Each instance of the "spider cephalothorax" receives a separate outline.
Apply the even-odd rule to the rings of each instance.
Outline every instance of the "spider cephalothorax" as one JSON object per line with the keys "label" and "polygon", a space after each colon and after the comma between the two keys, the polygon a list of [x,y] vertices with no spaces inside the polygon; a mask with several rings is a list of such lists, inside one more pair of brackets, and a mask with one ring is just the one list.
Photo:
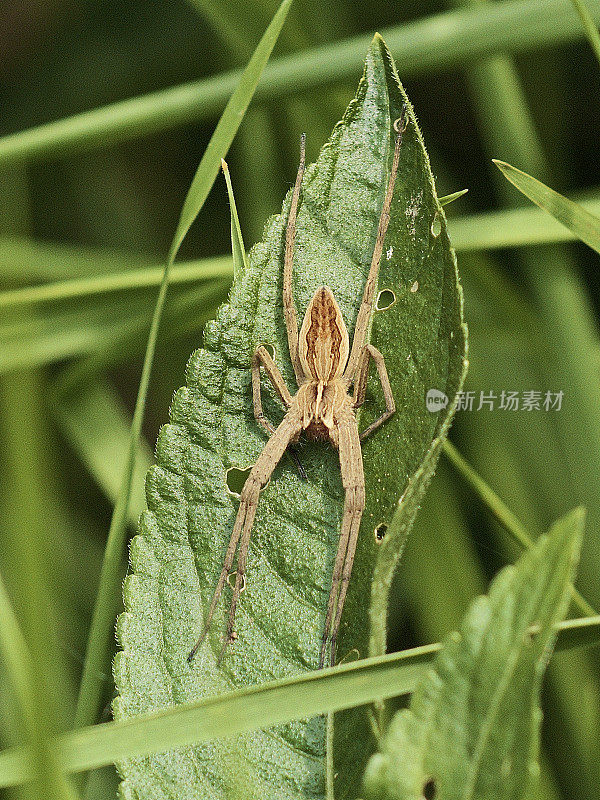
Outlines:
{"label": "spider cephalothorax", "polygon": [[[215,608],[233,565],[236,551],[240,547],[226,636],[219,658],[223,655],[227,644],[237,638],[234,629],[235,612],[243,585],[251,532],[260,492],[267,482],[290,442],[295,441],[303,430],[312,439],[328,440],[338,449],[345,500],[338,547],[327,608],[319,664],[324,665],[328,642],[331,646],[330,661],[334,664],[336,640],[353,563],[359,529],[365,503],[365,485],[360,442],[394,413],[395,406],[383,356],[374,346],[366,342],[384,241],[387,229],[405,121],[403,117],[394,124],[396,135],[393,162],[382,209],[370,268],[356,322],[352,344],[338,304],[331,289],[325,285],[317,289],[308,307],[299,331],[296,309],[292,294],[292,269],[296,219],[305,160],[303,136],[300,162],[287,224],[283,282],[283,303],[289,350],[298,388],[296,395],[292,397],[277,366],[264,346],[258,346],[251,364],[254,413],[257,421],[271,436],[252,468],[240,495],[240,504],[219,580],[211,602],[203,632],[187,658],[190,662],[207,634]],[[364,401],[370,359],[375,363],[386,401],[386,411],[359,435],[355,411]],[[287,412],[276,430],[263,415],[260,379],[260,367],[265,369]]]}

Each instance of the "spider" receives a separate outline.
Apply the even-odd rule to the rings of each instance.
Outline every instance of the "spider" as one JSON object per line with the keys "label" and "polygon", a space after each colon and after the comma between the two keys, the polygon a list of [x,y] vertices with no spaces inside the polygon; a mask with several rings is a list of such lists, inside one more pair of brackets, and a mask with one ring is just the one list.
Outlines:
{"label": "spider", "polygon": [[[305,164],[305,134],[301,139],[300,161],[287,223],[283,280],[283,304],[289,351],[298,387],[296,395],[292,397],[277,366],[264,346],[259,346],[252,357],[251,370],[254,417],[270,437],[251,470],[240,495],[240,504],[218,583],[211,601],[203,631],[188,656],[190,663],[207,634],[215,609],[229,576],[239,544],[237,568],[226,633],[218,660],[219,664],[228,644],[237,638],[234,626],[236,608],[243,588],[251,533],[260,493],[291,442],[297,441],[303,430],[311,440],[328,440],[338,450],[345,498],[338,548],[335,559],[318,668],[324,667],[329,644],[331,667],[335,664],[336,641],[354,559],[360,524],[365,504],[365,483],[360,442],[371,434],[395,412],[395,404],[383,356],[372,344],[366,342],[385,236],[387,231],[403,133],[407,123],[404,109],[403,114],[394,124],[396,134],[393,160],[378,226],[377,236],[362,300],[357,317],[352,345],[339,307],[331,289],[325,285],[317,289],[307,309],[301,327],[298,331],[297,311],[292,294],[292,269],[298,205]],[[355,411],[364,402],[370,359],[375,363],[384,394],[386,411],[359,434]],[[260,380],[260,367],[265,370],[276,392],[288,411],[276,430],[263,414]]]}

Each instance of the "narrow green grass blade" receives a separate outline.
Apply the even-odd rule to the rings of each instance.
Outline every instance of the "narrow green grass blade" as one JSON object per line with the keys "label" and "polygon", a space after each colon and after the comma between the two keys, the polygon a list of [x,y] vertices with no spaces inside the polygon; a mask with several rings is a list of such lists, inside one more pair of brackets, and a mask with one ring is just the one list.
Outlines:
{"label": "narrow green grass blade", "polygon": [[[141,269],[135,269],[107,274],[102,274],[87,278],[60,281],[36,286],[31,286],[0,292],[0,308],[14,309],[15,307],[39,303],[49,303],[83,299],[87,300],[95,294],[119,293],[127,290],[140,289],[159,286],[164,272],[164,267],[148,267]],[[229,277],[232,275],[231,258],[226,256],[187,262],[172,267],[170,285]]]}
{"label": "narrow green grass blade", "polygon": [[[65,394],[75,390],[83,383],[92,379],[108,367],[130,361],[132,353],[143,354],[146,342],[147,320],[140,316],[117,329],[114,335],[102,340],[92,353],[68,366],[57,376],[54,386],[54,395],[58,399]],[[229,282],[202,285],[195,291],[192,287],[178,297],[174,291],[164,314],[169,326],[165,328],[164,341],[170,341],[193,332],[199,334],[204,324],[213,317],[216,309],[227,293]]]}
{"label": "narrow green grass blade", "polygon": [[186,197],[168,257],[152,320],[133,419],[129,450],[119,497],[113,513],[90,631],[75,719],[77,727],[93,722],[98,712],[102,687],[99,677],[106,663],[110,635],[118,606],[119,566],[123,554],[130,490],[159,325],[168,287],[170,268],[186,233],[202,207],[218,172],[219,165],[241,122],[287,15],[292,0],[284,0],[258,45],[226,107],[204,154]]}
{"label": "narrow green grass blade", "polygon": [[[27,800],[75,800],[76,795],[58,760],[55,738],[70,710],[71,702],[68,679],[59,648],[55,582],[57,572],[63,565],[59,554],[56,559],[48,559],[48,543],[54,535],[62,533],[49,444],[51,437],[44,405],[46,384],[42,375],[32,369],[0,377],[0,434],[3,481],[0,486],[0,517],[2,521],[1,553],[3,561],[3,575],[12,587],[14,603],[18,608],[25,644],[22,639],[4,591],[2,647],[8,659],[8,673],[12,672],[21,706],[19,740],[28,742],[32,782],[27,788]],[[30,201],[25,169],[17,168],[0,174],[0,195],[2,202],[1,230],[12,227],[24,236],[29,228]]]}
{"label": "narrow green grass blade", "polygon": [[598,61],[600,66],[600,37],[597,26],[584,0],[571,0],[576,10],[580,17],[585,33]]}
{"label": "narrow green grass blade", "polygon": [[[130,758],[146,756],[156,750],[169,750],[213,738],[229,737],[259,727],[288,722],[296,718],[338,711],[357,705],[366,705],[377,700],[412,692],[427,666],[442,647],[437,643],[390,655],[375,657],[325,670],[236,691],[137,719],[96,725],[63,736],[59,741],[63,767],[70,772],[84,771]],[[597,645],[600,640],[600,616],[559,622],[556,626],[556,650]],[[0,788],[24,782],[29,775],[23,749],[13,748],[0,753]]]}
{"label": "narrow green grass blade", "polygon": [[219,171],[221,160],[226,154],[254,94],[264,69],[287,16],[292,0],[283,0],[252,56],[225,108],[203,156],[186,197],[169,255],[169,260],[173,261],[181,243],[207,196]]}
{"label": "narrow green grass blade", "polygon": [[[468,62],[495,52],[524,52],[581,38],[582,32],[580,22],[564,0],[509,0],[444,13],[382,31],[403,76],[430,73],[454,64]],[[0,138],[0,163],[68,154],[76,150],[95,148],[153,133],[196,120],[209,118],[219,113],[240,78],[240,72],[234,71],[108,106]],[[351,76],[368,45],[368,37],[361,36],[341,42],[320,47],[278,60],[267,69],[257,95],[264,100],[288,97],[291,85],[298,92],[314,87],[333,84]],[[600,0],[590,0],[589,7],[594,20],[600,20]]]}
{"label": "narrow green grass blade", "polygon": [[539,773],[540,690],[542,677],[556,636],[556,626],[568,609],[569,590],[582,543],[584,512],[579,508],[554,525],[514,566],[503,569],[493,581],[488,595],[477,599],[470,607],[457,633],[450,634],[413,694],[409,708],[396,714],[381,744],[381,752],[371,759],[363,782],[367,800],[411,800],[416,797],[457,798],[484,800],[495,797],[518,800],[535,795]]}
{"label": "narrow green grass blade", "polygon": [[[446,440],[444,444],[444,452],[455,468],[469,484],[482,501],[489,509],[494,516],[518,544],[522,549],[529,549],[534,545],[534,540],[515,514],[511,511],[491,487],[486,483],[463,457],[450,441]],[[573,602],[584,615],[594,616],[596,612],[591,605],[578,591],[575,587],[571,585],[571,591]]]}
{"label": "narrow green grass blade", "polygon": [[526,173],[504,162],[494,159],[495,163],[503,174],[514,186],[534,203],[554,217],[591,248],[600,253],[600,217],[594,215],[578,204],[561,195]]}
{"label": "narrow green grass blade", "polygon": [[53,738],[57,732],[60,702],[67,704],[69,700],[62,661],[58,652],[55,634],[57,628],[47,562],[48,532],[52,530],[54,498],[46,487],[49,469],[46,460],[46,429],[42,408],[42,386],[40,377],[31,371],[2,377],[0,381],[1,430],[3,447],[3,467],[11,477],[2,490],[3,554],[10,558],[10,569],[27,577],[20,585],[20,603],[24,631],[31,654],[30,665],[5,604],[3,610],[8,627],[3,633],[3,649],[7,648],[12,666],[19,659],[18,673],[15,677],[19,688],[19,699],[25,703],[22,709],[23,737],[31,744],[32,784],[30,797],[36,800],[74,800],[75,794],[60,764]]}
{"label": "narrow green grass blade", "polygon": [[127,251],[117,251],[106,248],[94,248],[36,241],[17,237],[1,236],[0,241],[0,281],[7,286],[20,286],[38,282],[42,283],[94,277],[100,274],[147,268],[156,266],[156,260],[151,257]]}
{"label": "narrow green grass blade", "polygon": [[[554,218],[538,208],[528,206],[521,208],[517,208],[458,217],[453,217],[449,222],[453,243],[457,251],[466,252],[532,245],[540,245],[575,240],[577,236]],[[593,197],[582,201],[580,205],[591,215],[600,215],[600,199]]]}
{"label": "narrow green grass blade", "polygon": [[[5,667],[5,673],[8,677],[12,685],[21,707],[22,713],[26,715],[31,708],[32,702],[30,689],[31,681],[31,661],[29,652],[17,619],[14,613],[6,587],[0,575],[0,651]],[[33,720],[28,720],[30,725]]]}
{"label": "narrow green grass blade", "polygon": [[231,221],[231,234],[232,250],[234,269],[234,280],[238,281],[246,270],[248,266],[247,257],[236,206],[231,179],[227,163],[222,159],[222,167],[226,182],[230,205]]}
{"label": "narrow green grass blade", "polygon": [[[153,299],[146,292],[130,298],[116,295],[104,300],[93,299],[88,309],[84,304],[69,303],[67,309],[54,308],[47,314],[40,311],[29,319],[6,314],[4,324],[0,325],[0,374],[29,367],[52,363],[76,356],[85,357],[64,369],[57,381],[67,386],[67,373],[89,375],[107,366],[130,361],[133,354],[143,356],[147,340],[148,320],[147,308]],[[199,331],[203,323],[213,316],[216,308],[226,295],[230,281],[205,281],[195,285],[175,287],[165,312],[168,327],[165,333],[166,339],[175,339],[191,329]],[[111,327],[106,325],[107,314],[113,313]]]}

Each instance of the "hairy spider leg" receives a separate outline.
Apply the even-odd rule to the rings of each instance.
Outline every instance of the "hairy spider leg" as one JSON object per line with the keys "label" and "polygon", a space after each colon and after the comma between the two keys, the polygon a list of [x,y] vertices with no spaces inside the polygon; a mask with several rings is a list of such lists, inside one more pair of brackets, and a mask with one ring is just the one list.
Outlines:
{"label": "hairy spider leg", "polygon": [[259,495],[283,455],[290,440],[299,433],[302,427],[302,419],[296,407],[292,406],[276,430],[274,435],[269,439],[251,470],[240,495],[240,503],[220,577],[211,602],[203,631],[187,658],[190,663],[208,633],[213,615],[232,567],[237,547],[240,542],[236,579],[229,614],[226,637],[218,659],[220,663],[228,643],[234,638],[234,627],[235,613],[243,582],[252,526],[254,521]]}

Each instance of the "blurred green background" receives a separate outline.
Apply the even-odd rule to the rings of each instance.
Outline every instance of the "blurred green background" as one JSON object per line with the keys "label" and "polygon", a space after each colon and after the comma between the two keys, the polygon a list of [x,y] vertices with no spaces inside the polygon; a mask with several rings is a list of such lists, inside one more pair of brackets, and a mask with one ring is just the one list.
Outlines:
{"label": "blurred green background", "polygon": [[[600,161],[598,154],[600,69],[568,0],[454,3],[339,0],[295,0],[266,74],[228,156],[246,245],[259,241],[265,219],[277,211],[295,176],[300,132],[307,131],[308,161],[314,159],[354,92],[369,39],[377,29],[386,37],[421,124],[441,196],[468,187],[468,194],[447,208],[464,287],[471,363],[466,389],[475,393],[510,391],[564,392],[561,411],[458,411],[451,440],[535,535],[578,502],[588,507],[588,526],[578,586],[595,608],[600,608],[600,407],[600,352],[597,333],[600,287],[598,256],[524,201],[492,164],[491,157],[506,160],[567,194],[600,201]],[[48,702],[66,727],[70,726],[104,545],[117,490],[158,278],[128,288],[110,288],[107,277],[163,264],[185,194],[228,94],[218,96],[152,130],[143,124],[116,143],[100,132],[95,139],[4,158],[0,139],[0,570],[18,615],[39,609],[28,633],[56,626]],[[102,2],[4,0],[0,8],[0,132],[3,136],[132,97],[215,76],[243,67],[277,7],[271,0],[232,4],[217,0]],[[397,575],[390,615],[390,649],[437,640],[455,626],[469,601],[517,550],[448,462],[442,459]],[[600,678],[597,650],[563,652],[552,659],[544,696],[542,797],[596,800],[600,783]],[[202,325],[227,294],[227,275],[202,284],[188,280],[171,285],[156,355],[131,512],[132,526],[143,504],[143,472],[190,353],[201,343]],[[229,208],[224,182],[220,177],[178,256],[179,262],[230,254]],[[4,680],[0,703],[2,745],[20,740],[17,701]],[[114,797],[116,774],[108,769],[96,773],[86,792],[89,798]],[[78,291],[55,283],[97,277]],[[44,300],[24,288],[45,285],[55,292]],[[107,663],[105,701],[113,692]],[[594,16],[600,19],[600,2],[589,3]],[[501,15],[511,9],[511,26]]]}

